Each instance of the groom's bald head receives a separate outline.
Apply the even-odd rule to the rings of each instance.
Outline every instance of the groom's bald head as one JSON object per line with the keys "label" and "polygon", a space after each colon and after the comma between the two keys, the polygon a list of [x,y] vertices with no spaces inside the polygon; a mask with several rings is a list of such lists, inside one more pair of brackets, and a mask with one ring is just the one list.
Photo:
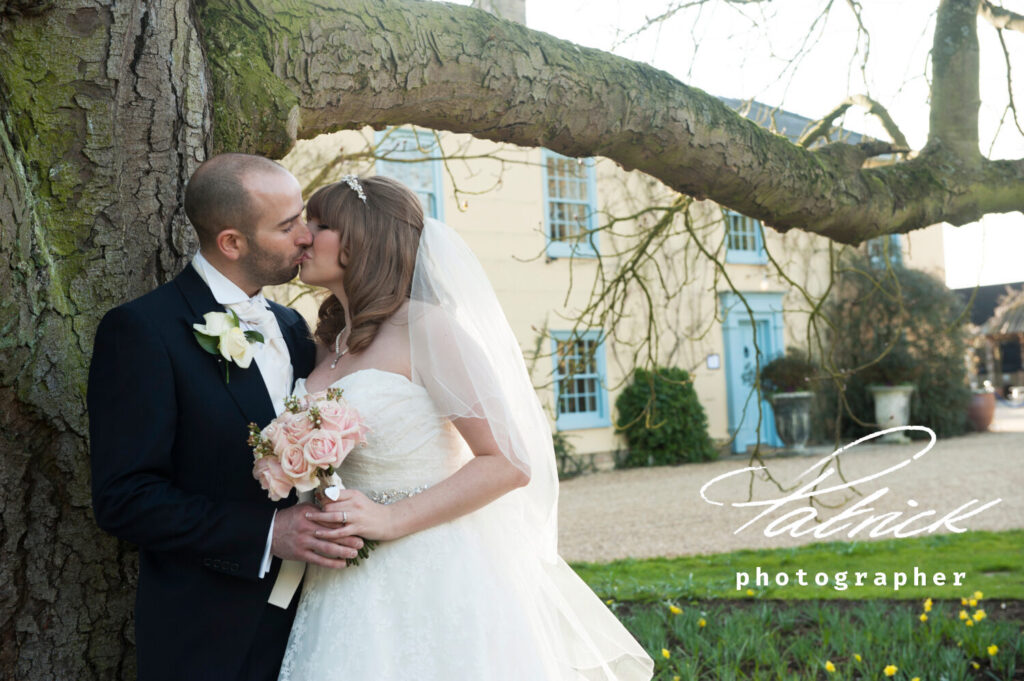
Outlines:
{"label": "groom's bald head", "polygon": [[292,176],[283,166],[264,157],[238,153],[225,153],[210,158],[199,166],[190,178],[185,191],[184,204],[186,215],[196,230],[201,245],[211,245],[222,230],[233,228],[250,235],[257,218],[255,203],[247,181],[253,177],[264,174],[278,174],[283,178]]}

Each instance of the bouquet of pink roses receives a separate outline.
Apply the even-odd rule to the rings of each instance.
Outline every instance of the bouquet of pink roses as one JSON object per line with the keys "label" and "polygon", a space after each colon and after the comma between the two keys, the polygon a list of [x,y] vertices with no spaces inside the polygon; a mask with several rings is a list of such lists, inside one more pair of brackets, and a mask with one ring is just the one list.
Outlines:
{"label": "bouquet of pink roses", "polygon": [[[336,469],[357,444],[364,444],[368,429],[357,411],[342,399],[342,390],[333,388],[299,398],[292,396],[285,400],[286,411],[261,430],[254,422],[249,424],[250,436],[248,442],[253,449],[254,459],[253,475],[267,492],[271,500],[277,501],[288,496],[293,487],[299,492],[315,490],[330,500],[337,500],[339,491],[344,488]],[[374,541],[365,540],[357,558],[348,562],[356,566],[376,545]]]}
{"label": "bouquet of pink roses", "polygon": [[285,401],[286,411],[261,430],[251,422],[249,442],[255,457],[253,474],[274,501],[287,497],[293,487],[299,492],[318,490],[332,500],[337,499],[337,492],[344,487],[336,469],[357,444],[365,443],[367,429],[358,412],[342,399],[342,391],[337,388],[300,397],[291,396]]}

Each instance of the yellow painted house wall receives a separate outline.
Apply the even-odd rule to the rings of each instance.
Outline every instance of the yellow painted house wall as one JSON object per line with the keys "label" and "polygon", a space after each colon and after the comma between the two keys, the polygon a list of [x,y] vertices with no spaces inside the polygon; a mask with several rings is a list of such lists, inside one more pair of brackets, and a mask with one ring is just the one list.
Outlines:
{"label": "yellow painted house wall", "polygon": [[[448,133],[438,133],[445,156],[449,156],[443,176],[444,218],[467,242],[483,264],[526,357],[539,393],[554,422],[550,340],[540,342],[540,356],[533,356],[543,329],[571,331],[573,315],[586,305],[600,263],[593,258],[547,259],[540,149],[521,149]],[[719,317],[719,293],[732,290],[725,278],[740,292],[785,292],[784,345],[806,346],[807,306],[800,288],[817,297],[828,284],[830,241],[801,232],[780,233],[765,229],[765,246],[792,281],[783,281],[770,265],[725,264],[723,271],[697,252],[695,242],[681,229],[665,243],[664,273],[682,292],[670,301],[658,300],[658,323],[669,331],[661,334],[658,361],[690,370],[699,397],[707,413],[710,435],[719,442],[729,439],[724,338]],[[354,159],[331,165],[340,152],[351,156],[367,149],[375,138],[372,130],[340,132],[301,142],[283,161],[305,186],[315,180],[321,185],[346,173],[373,174],[372,161]],[[602,214],[624,215],[653,204],[666,205],[677,195],[644,174],[624,171],[606,158],[597,161],[597,203]],[[943,275],[942,227],[934,226],[901,239],[904,264]],[[607,403],[614,423],[614,401],[634,365],[629,344],[610,339],[606,343]],[[724,224],[717,204],[695,201],[690,211],[694,229],[724,263]],[[570,440],[579,453],[611,452],[625,444],[610,426],[570,431]],[[639,302],[627,301],[628,311],[634,315],[615,330],[622,339],[645,337],[646,327]],[[598,237],[602,257],[610,256],[617,244],[627,243],[602,232]],[[308,295],[295,304],[313,324],[316,304]],[[278,300],[291,301],[297,289],[282,286],[270,294]],[[709,369],[705,364],[710,354],[720,357],[720,369]],[[635,228],[635,223],[617,223],[615,231],[627,234]],[[496,155],[506,160],[503,164],[489,158]]]}

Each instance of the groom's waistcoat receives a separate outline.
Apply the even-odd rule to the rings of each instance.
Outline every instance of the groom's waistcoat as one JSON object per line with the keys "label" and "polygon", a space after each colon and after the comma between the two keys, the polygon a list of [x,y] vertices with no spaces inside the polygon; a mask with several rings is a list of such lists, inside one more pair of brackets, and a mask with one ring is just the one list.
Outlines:
{"label": "groom's waistcoat", "polygon": [[[201,349],[191,329],[207,311],[224,311],[190,265],[175,280],[138,299],[109,311],[98,328],[89,379],[88,400],[93,478],[93,504],[98,524],[106,531],[140,546],[140,570],[136,606],[136,639],[139,661],[139,679],[233,679],[247,653],[278,569],[261,580],[257,576],[275,507],[252,476],[252,453],[247,443],[249,422],[264,426],[276,415],[255,361],[245,370]],[[296,378],[309,374],[316,357],[306,324],[295,311],[271,303],[289,350]]]}

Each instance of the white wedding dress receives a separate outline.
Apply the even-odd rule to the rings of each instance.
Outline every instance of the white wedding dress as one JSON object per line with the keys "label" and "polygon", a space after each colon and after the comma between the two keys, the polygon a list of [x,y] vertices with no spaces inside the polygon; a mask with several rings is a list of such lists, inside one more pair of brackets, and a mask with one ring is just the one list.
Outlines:
{"label": "white wedding dress", "polygon": [[[337,570],[308,566],[298,609],[280,673],[280,681],[525,681],[595,679],[650,679],[649,659],[590,590],[581,600],[582,583],[564,585],[566,569],[553,579],[539,561],[523,561],[503,550],[503,498],[473,513],[394,541],[383,542],[358,566]],[[345,487],[360,490],[379,503],[390,503],[443,481],[473,456],[453,426],[440,415],[426,390],[398,374],[371,369],[351,373],[334,384],[369,426],[368,442],[352,451],[339,469]],[[577,632],[595,630],[593,637],[600,646],[622,652],[614,662],[592,662],[593,641]],[[304,380],[295,388],[300,396],[305,393]],[[620,644],[619,633],[635,648]]]}

